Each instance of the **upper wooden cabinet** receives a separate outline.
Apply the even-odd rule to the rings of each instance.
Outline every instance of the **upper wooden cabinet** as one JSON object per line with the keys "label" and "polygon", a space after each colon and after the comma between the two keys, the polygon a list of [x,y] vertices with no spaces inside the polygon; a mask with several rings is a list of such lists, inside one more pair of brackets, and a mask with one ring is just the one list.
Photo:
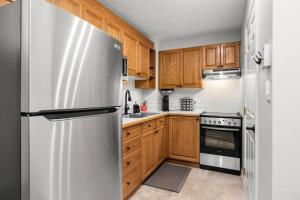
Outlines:
{"label": "upper wooden cabinet", "polygon": [[48,2],[52,3],[75,15],[81,17],[82,13],[82,0],[48,0]]}
{"label": "upper wooden cabinet", "polygon": [[150,77],[150,48],[146,45],[141,42],[139,44],[139,57],[138,55],[139,60],[137,70],[137,75],[143,78],[145,78],[149,79]]}
{"label": "upper wooden cabinet", "polygon": [[191,48],[179,50],[167,51],[160,52],[160,88],[202,88],[202,58],[201,54],[203,49],[201,48]]}
{"label": "upper wooden cabinet", "polygon": [[108,34],[112,37],[116,39],[121,42],[123,42],[123,37],[122,26],[120,22],[118,21],[116,16],[113,15],[106,18],[106,29]]}
{"label": "upper wooden cabinet", "polygon": [[138,42],[135,36],[129,32],[125,31],[124,32],[123,37],[123,41],[124,55],[127,56],[128,60],[128,71],[129,75],[133,75],[133,76],[137,75],[138,54]]}
{"label": "upper wooden cabinet", "polygon": [[100,6],[91,5],[87,3],[84,3],[83,6],[82,18],[95,26],[103,30],[105,30],[105,14],[104,9]]}
{"label": "upper wooden cabinet", "polygon": [[210,45],[208,46],[204,46],[203,49],[203,68],[206,69],[214,69],[218,67],[220,67],[220,45]]}
{"label": "upper wooden cabinet", "polygon": [[234,42],[232,43],[228,43],[213,45],[204,46],[203,49],[203,69],[212,69],[233,68],[239,68],[240,66],[240,43],[238,42]]}
{"label": "upper wooden cabinet", "polygon": [[160,61],[159,68],[159,78],[160,88],[175,88],[180,87],[180,70],[182,58],[179,51],[175,50],[173,51],[164,51],[159,53],[159,63]]}
{"label": "upper wooden cabinet", "polygon": [[182,77],[180,85],[185,88],[192,88],[196,87],[197,88],[201,88],[202,86],[202,48],[200,47],[201,48],[196,48],[184,49],[182,53],[183,59],[183,63],[181,77]]}
{"label": "upper wooden cabinet", "polygon": [[229,68],[236,67],[240,67],[240,44],[239,42],[235,42],[233,43],[221,44],[221,67]]}
{"label": "upper wooden cabinet", "polygon": [[200,158],[199,151],[200,147],[199,138],[200,133],[199,126],[199,117],[172,116],[169,119],[169,157],[176,159],[189,161],[194,162],[199,162],[199,156]]}

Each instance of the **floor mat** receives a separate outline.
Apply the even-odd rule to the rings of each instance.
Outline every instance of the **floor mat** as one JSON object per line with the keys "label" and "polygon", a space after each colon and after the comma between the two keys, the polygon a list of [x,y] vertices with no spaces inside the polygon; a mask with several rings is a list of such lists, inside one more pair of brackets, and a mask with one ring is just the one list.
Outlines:
{"label": "floor mat", "polygon": [[169,163],[165,163],[159,167],[144,183],[144,185],[162,189],[179,193],[185,182],[191,170],[191,168],[183,166],[171,164]]}

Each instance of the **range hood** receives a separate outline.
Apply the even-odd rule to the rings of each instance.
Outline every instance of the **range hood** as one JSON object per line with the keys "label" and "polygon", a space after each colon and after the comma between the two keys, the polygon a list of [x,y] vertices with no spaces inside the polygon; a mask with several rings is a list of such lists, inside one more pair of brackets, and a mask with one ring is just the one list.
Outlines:
{"label": "range hood", "polygon": [[240,69],[236,69],[236,68],[234,69],[229,69],[205,70],[203,72],[203,79],[206,80],[213,80],[230,79],[239,79],[241,77],[241,73]]}

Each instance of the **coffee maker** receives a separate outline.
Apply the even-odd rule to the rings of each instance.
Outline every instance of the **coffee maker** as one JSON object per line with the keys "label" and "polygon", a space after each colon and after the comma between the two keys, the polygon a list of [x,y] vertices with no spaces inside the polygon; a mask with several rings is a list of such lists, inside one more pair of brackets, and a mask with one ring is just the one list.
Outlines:
{"label": "coffee maker", "polygon": [[162,111],[167,111],[171,110],[169,108],[169,95],[175,90],[173,89],[162,89],[161,92],[163,96],[162,101]]}

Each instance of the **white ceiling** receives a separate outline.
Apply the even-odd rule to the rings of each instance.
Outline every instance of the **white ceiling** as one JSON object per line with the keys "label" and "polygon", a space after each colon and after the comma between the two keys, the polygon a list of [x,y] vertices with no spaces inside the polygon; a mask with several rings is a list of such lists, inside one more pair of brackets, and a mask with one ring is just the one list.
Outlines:
{"label": "white ceiling", "polygon": [[119,15],[126,19],[127,21],[152,39],[160,41],[165,40],[176,39],[205,34],[239,30],[241,26],[244,10],[244,5],[246,0],[99,0]]}

